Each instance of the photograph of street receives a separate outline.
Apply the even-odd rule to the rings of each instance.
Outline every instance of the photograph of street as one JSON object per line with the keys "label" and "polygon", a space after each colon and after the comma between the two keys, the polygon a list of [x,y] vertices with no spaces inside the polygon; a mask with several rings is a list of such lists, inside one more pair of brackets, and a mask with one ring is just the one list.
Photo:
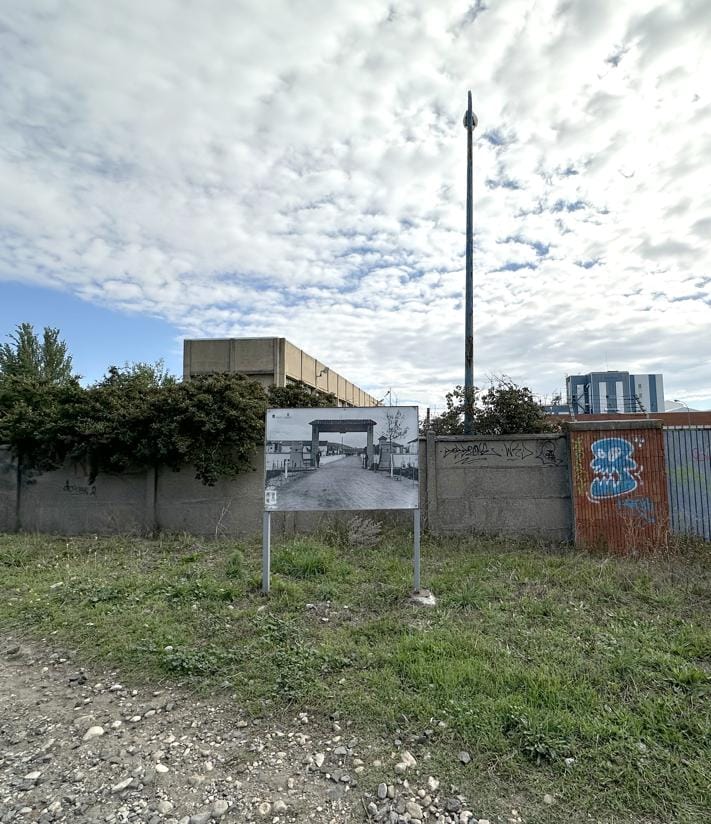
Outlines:
{"label": "photograph of street", "polygon": [[354,408],[269,409],[266,420],[265,480],[265,509],[272,511],[415,509],[419,505],[418,482],[418,420],[416,407],[390,406]]}

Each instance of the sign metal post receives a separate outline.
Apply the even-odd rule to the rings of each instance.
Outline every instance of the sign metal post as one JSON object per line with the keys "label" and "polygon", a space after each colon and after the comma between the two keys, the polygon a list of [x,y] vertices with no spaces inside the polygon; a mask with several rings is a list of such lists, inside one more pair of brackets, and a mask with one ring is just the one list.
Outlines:
{"label": "sign metal post", "polygon": [[268,594],[270,589],[270,560],[271,548],[270,544],[271,534],[271,513],[265,509],[263,516],[263,532],[262,555],[262,594]]}
{"label": "sign metal post", "polygon": [[419,508],[413,510],[414,552],[414,593],[416,594],[420,592],[420,511]]}

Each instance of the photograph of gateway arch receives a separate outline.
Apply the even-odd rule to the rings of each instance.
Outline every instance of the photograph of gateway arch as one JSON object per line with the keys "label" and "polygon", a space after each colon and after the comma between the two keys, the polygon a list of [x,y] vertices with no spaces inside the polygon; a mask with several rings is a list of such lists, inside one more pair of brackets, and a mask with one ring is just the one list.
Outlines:
{"label": "photograph of gateway arch", "polygon": [[387,407],[289,409],[269,409],[266,419],[265,480],[265,509],[272,511],[414,509],[419,506],[418,479],[418,420],[416,407],[391,406]]}

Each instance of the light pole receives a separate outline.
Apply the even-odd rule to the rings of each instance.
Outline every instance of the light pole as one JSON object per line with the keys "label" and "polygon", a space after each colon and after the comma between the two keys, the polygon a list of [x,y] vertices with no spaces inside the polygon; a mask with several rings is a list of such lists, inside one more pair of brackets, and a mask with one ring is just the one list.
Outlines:
{"label": "light pole", "polygon": [[465,299],[465,382],[464,405],[464,434],[472,434],[473,424],[473,271],[473,184],[472,161],[472,134],[478,123],[477,117],[472,110],[472,93],[468,90],[468,107],[465,113],[463,124],[467,131],[467,190],[466,213],[466,276]]}

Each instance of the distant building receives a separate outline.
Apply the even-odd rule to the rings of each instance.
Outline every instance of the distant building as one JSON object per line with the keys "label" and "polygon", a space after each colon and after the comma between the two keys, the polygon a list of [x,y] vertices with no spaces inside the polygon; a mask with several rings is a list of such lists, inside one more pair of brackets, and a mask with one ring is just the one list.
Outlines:
{"label": "distant building", "polygon": [[265,386],[275,385],[281,387],[301,382],[323,393],[331,393],[336,396],[339,406],[354,407],[379,406],[378,400],[284,338],[237,338],[233,339],[201,339],[184,341],[183,376],[186,381],[198,375],[216,373],[240,373],[257,380]]}
{"label": "distant building", "polygon": [[643,413],[663,412],[665,408],[662,374],[631,374],[625,371],[606,371],[594,372],[584,375],[571,375],[566,378],[566,390],[570,414]]}

